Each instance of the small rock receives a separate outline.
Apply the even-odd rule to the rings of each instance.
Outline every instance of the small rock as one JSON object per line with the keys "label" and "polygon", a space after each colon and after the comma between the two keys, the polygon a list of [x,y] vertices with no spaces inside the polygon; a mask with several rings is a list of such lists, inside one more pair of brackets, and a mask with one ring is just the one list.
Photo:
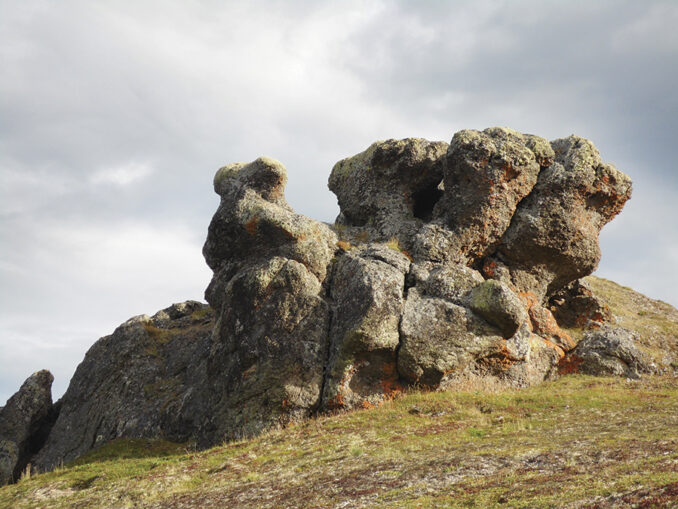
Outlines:
{"label": "small rock", "polygon": [[622,328],[603,327],[596,330],[589,331],[573,351],[566,359],[577,364],[576,371],[581,373],[601,376],[608,375],[623,376],[628,378],[637,379],[643,373],[652,373],[652,364],[636,347],[637,336],[635,332]]}

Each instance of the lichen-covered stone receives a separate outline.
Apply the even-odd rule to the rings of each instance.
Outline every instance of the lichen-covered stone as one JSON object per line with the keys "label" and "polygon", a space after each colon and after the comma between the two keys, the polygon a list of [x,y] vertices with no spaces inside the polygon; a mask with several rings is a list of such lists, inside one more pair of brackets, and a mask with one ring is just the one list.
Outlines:
{"label": "lichen-covered stone", "polygon": [[519,298],[512,292],[508,286],[500,282],[490,279],[474,288],[469,298],[469,304],[471,309],[486,320],[500,329],[505,338],[509,338],[514,335],[522,324],[528,322],[528,314]]}
{"label": "lichen-covered stone", "polygon": [[208,363],[208,384],[207,391],[210,395],[210,424],[199,441],[206,444],[247,436],[309,416],[319,406],[323,380],[323,367],[327,357],[327,337],[329,325],[329,307],[322,296],[323,290],[319,281],[305,266],[294,260],[275,256],[267,262],[251,266],[240,271],[226,286],[222,309],[215,327]]}
{"label": "lichen-covered stone", "polygon": [[439,298],[422,297],[415,287],[409,290],[401,325],[401,345],[398,358],[398,371],[408,382],[428,386],[436,386],[441,383],[443,377],[463,370],[476,359],[490,352],[501,349],[503,339],[499,331],[474,315],[469,309]]}
{"label": "lichen-covered stone", "polygon": [[[441,217],[445,226],[455,234],[450,254],[457,261],[473,262],[493,252],[510,223],[518,203],[529,194],[537,181],[541,163],[547,163],[550,154],[544,152],[547,140],[536,140],[506,128],[491,128],[484,131],[464,130],[455,134],[447,151],[444,184],[445,192],[434,213],[435,217]],[[531,146],[539,148],[539,163],[535,154],[526,143],[528,139],[532,140]]]}
{"label": "lichen-covered stone", "polygon": [[0,486],[8,484],[16,480],[14,472],[18,462],[19,462],[19,449],[17,444],[12,440],[0,440]]}
{"label": "lichen-covered stone", "polygon": [[592,288],[586,281],[580,279],[571,283],[553,295],[549,300],[550,309],[558,323],[563,327],[592,328],[604,323],[613,323],[614,318],[608,305],[599,296],[595,295]]}
{"label": "lichen-covered stone", "polygon": [[428,262],[421,262],[413,265],[412,273],[414,278],[412,286],[417,286],[418,290],[428,296],[442,298],[462,306],[472,290],[485,281],[480,273],[464,265],[456,264],[444,264]]}
{"label": "lichen-covered stone", "polygon": [[[194,302],[175,305],[153,315],[133,318],[91,348],[68,388],[59,418],[36,460],[40,468],[49,468],[118,436],[157,437],[192,441],[203,447],[254,434],[323,412],[380,404],[406,386],[444,387],[471,378],[490,378],[499,385],[518,387],[537,383],[576,361],[593,372],[634,374],[646,369],[621,333],[587,337],[573,353],[575,342],[553,317],[588,300],[585,290],[563,290],[569,283],[594,270],[600,256],[597,235],[631,195],[630,179],[602,161],[591,142],[574,136],[552,142],[505,128],[484,129],[456,132],[450,144],[414,138],[377,142],[363,152],[336,163],[328,180],[342,210],[332,227],[295,213],[285,200],[286,169],[270,157],[225,166],[216,173],[213,186],[221,201],[209,226],[203,254],[214,275],[204,295],[212,308]],[[5,444],[0,462],[13,457],[12,446]]]}
{"label": "lichen-covered stone", "polygon": [[500,259],[508,266],[514,283],[523,291],[531,291],[541,300],[551,295],[572,281],[589,274],[596,268],[601,256],[598,238],[599,230],[618,213],[631,195],[631,180],[609,164],[602,163],[599,153],[590,141],[573,136],[551,142],[555,153],[555,162],[547,168],[542,170],[533,191],[518,207],[499,247]]}
{"label": "lichen-covered stone", "polygon": [[625,376],[631,378],[637,378],[643,373],[650,373],[654,371],[652,364],[636,346],[637,338],[636,333],[627,329],[606,326],[599,329],[588,331],[585,336],[573,351],[560,363],[561,372],[574,372],[595,375],[606,375]]}
{"label": "lichen-covered stone", "polygon": [[399,326],[404,302],[405,275],[409,268],[410,262],[405,256],[384,246],[375,246],[368,249],[354,250],[344,255],[337,263],[333,277],[334,282],[330,294],[332,303],[333,315],[329,338],[330,352],[323,405],[329,408],[348,408],[366,404],[373,404],[391,396],[397,386],[396,355],[400,340]]}
{"label": "lichen-covered stone", "polygon": [[369,227],[375,239],[385,240],[394,237],[407,241],[421,225],[421,221],[430,219],[435,204],[442,194],[440,186],[443,179],[444,156],[449,145],[444,142],[432,142],[418,138],[376,142],[363,152],[340,161],[333,167],[329,180],[329,188],[337,195],[343,221],[348,225]]}
{"label": "lichen-covered stone", "polygon": [[[325,278],[328,263],[334,253],[337,240],[336,235],[324,224],[296,213],[288,205],[284,197],[284,189],[287,179],[286,171],[280,163],[272,159],[262,157],[249,164],[241,163],[232,164],[220,169],[215,177],[214,188],[221,198],[221,203],[210,224],[203,252],[208,265],[215,271],[215,277],[221,280],[232,275],[240,264],[246,265],[257,262],[264,262],[274,255],[294,260],[302,264],[322,282]],[[220,307],[217,301],[222,296],[218,291],[207,295],[209,303],[216,309]]]}

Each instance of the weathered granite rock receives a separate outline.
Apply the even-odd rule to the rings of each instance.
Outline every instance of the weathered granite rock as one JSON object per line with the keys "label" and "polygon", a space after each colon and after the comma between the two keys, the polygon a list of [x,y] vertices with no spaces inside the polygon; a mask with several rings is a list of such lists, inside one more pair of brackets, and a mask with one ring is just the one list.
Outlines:
{"label": "weathered granite rock", "polygon": [[637,378],[643,373],[650,373],[655,370],[651,363],[646,357],[636,346],[637,334],[627,329],[606,326],[601,328],[589,331],[573,351],[560,362],[559,369],[560,373],[569,373],[573,372],[594,375],[604,375],[625,376],[631,378]]}
{"label": "weathered granite rock", "polygon": [[476,316],[469,309],[443,299],[421,296],[415,287],[409,290],[401,325],[401,345],[398,357],[398,372],[409,382],[431,387],[439,385],[445,376],[463,371],[474,360],[501,349],[503,339],[500,332]]}
{"label": "weathered granite rock", "polygon": [[224,285],[241,267],[256,263],[265,263],[275,255],[299,262],[320,281],[324,281],[328,264],[336,248],[336,236],[326,225],[293,212],[284,198],[284,187],[287,181],[286,169],[278,162],[269,158],[262,157],[249,164],[236,163],[220,168],[214,179],[214,189],[221,198],[221,203],[209,226],[207,239],[202,252],[215,275],[205,296],[216,311],[220,308],[219,299],[224,295]]}
{"label": "weathered granite rock", "polygon": [[577,279],[589,274],[596,268],[601,256],[598,238],[599,230],[618,213],[631,195],[631,180],[611,165],[603,163],[597,150],[590,141],[573,136],[551,142],[555,153],[555,163],[541,171],[533,192],[521,202],[503,238],[498,252],[499,258],[509,269],[513,283],[521,290],[533,292],[540,301]]}
{"label": "weathered granite rock", "polygon": [[302,263],[282,257],[274,257],[267,262],[242,269],[226,285],[224,294],[220,299],[223,303],[214,332],[211,350],[208,361],[209,392],[212,398],[208,433],[200,438],[200,444],[211,444],[227,438],[237,438],[253,435],[271,427],[280,426],[311,415],[319,406],[323,380],[323,368],[327,355],[327,338],[330,318],[328,305],[323,297],[324,290],[316,277]]}
{"label": "weathered granite rock", "polygon": [[400,237],[402,242],[408,240],[407,234],[412,235],[421,224],[421,220],[430,220],[435,204],[443,193],[442,188],[444,157],[449,144],[442,142],[431,142],[417,137],[401,140],[389,140],[375,143],[362,153],[339,161],[332,170],[329,180],[329,187],[337,196],[341,211],[338,223],[355,226],[368,226],[379,239],[388,239],[393,236]]}
{"label": "weathered granite rock", "polygon": [[46,370],[42,370],[31,375],[22,385],[18,392],[14,394],[0,410],[0,486],[17,480],[34,455],[42,446],[54,420],[54,409],[52,404],[51,387],[53,380],[52,374]]}
{"label": "weathered granite rock", "polygon": [[119,437],[162,438],[177,441],[185,441],[193,438],[194,430],[199,427],[208,409],[202,406],[200,388],[204,386],[205,366],[214,319],[214,312],[206,305],[192,300],[161,310],[152,317],[145,315],[134,317],[117,328],[112,335],[103,337],[92,346],[77,369],[61,402],[61,410],[44,446],[33,462],[41,472],[78,457],[97,445]]}
{"label": "weathered granite rock", "polygon": [[469,303],[471,309],[486,320],[500,329],[505,338],[510,338],[517,332],[520,326],[528,320],[528,315],[522,303],[509,287],[501,282],[490,279],[474,288],[470,296]]}
{"label": "weathered granite rock", "polygon": [[218,171],[214,181],[214,189],[221,198],[221,203],[210,225],[203,253],[215,275],[205,295],[218,316],[208,361],[210,405],[213,409],[211,420],[199,439],[201,444],[255,434],[264,429],[307,417],[319,407],[323,384],[323,373],[327,357],[330,314],[324,283],[336,250],[337,236],[325,225],[293,212],[285,200],[286,171],[280,163],[269,158],[260,158],[249,164],[239,163],[226,166]]}
{"label": "weathered granite rock", "polygon": [[[90,349],[63,399],[61,414],[37,460],[43,469],[73,458],[104,441],[121,436],[156,437],[193,441],[201,447],[262,432],[321,412],[377,405],[407,386],[445,387],[473,377],[490,378],[499,385],[523,386],[540,382],[575,358],[588,370],[629,374],[644,369],[620,333],[583,341],[574,353],[575,341],[561,327],[548,306],[567,324],[564,312],[591,301],[582,287],[566,286],[594,269],[599,259],[598,233],[631,195],[630,179],[602,161],[593,144],[575,136],[552,142],[503,128],[467,130],[455,134],[450,144],[413,138],[380,142],[334,166],[329,181],[342,209],[333,227],[295,213],[285,200],[286,169],[270,157],[228,165],[218,170],[213,183],[221,202],[211,222],[203,253],[214,274],[205,295],[215,314],[196,302],[173,307],[153,316],[132,319]],[[13,458],[13,448],[4,446],[4,458]]]}
{"label": "weathered granite rock", "polygon": [[405,298],[405,276],[409,269],[410,260],[402,254],[383,245],[374,245],[366,249],[358,249],[348,252],[338,260],[333,276],[334,283],[330,293],[333,315],[329,338],[330,351],[323,402],[323,406],[330,409],[347,408],[377,403],[390,396],[400,387],[396,367],[398,347],[400,343],[399,325]]}
{"label": "weathered granite rock", "polygon": [[548,166],[553,158],[553,151],[545,139],[518,133],[509,129],[496,127],[482,131],[464,130],[455,134],[447,151],[444,184],[445,192],[434,213],[454,235],[449,249],[454,261],[471,263],[492,253],[496,248],[509,225],[519,202],[529,194],[536,183],[541,165]]}
{"label": "weathered granite rock", "polygon": [[444,264],[433,262],[421,262],[412,264],[409,286],[416,286],[419,291],[428,296],[442,298],[456,304],[461,305],[465,304],[472,290],[485,281],[479,272],[464,265],[456,264]]}
{"label": "weathered granite rock", "polygon": [[17,478],[15,471],[16,467],[19,462],[19,448],[16,442],[12,440],[0,440],[0,487],[15,481]]}

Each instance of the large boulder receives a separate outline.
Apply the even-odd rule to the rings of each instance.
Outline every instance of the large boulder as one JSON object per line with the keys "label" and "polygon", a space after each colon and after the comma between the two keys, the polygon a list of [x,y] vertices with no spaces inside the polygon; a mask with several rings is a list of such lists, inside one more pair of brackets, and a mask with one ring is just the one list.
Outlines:
{"label": "large boulder", "polygon": [[41,470],[48,470],[77,457],[98,445],[119,437],[162,438],[177,441],[184,441],[192,439],[209,409],[204,405],[200,389],[205,383],[205,364],[210,345],[209,341],[214,322],[214,312],[207,306],[194,300],[170,306],[151,317],[143,315],[132,318],[117,328],[112,335],[103,337],[92,346],[77,369],[61,402],[61,410],[44,446],[33,462]]}
{"label": "large boulder", "polygon": [[262,157],[250,163],[236,163],[221,168],[214,178],[214,190],[222,199],[210,225],[203,252],[214,276],[205,297],[218,313],[207,366],[209,383],[207,389],[213,411],[209,424],[201,434],[200,443],[207,445],[224,439],[251,435],[273,426],[284,425],[291,421],[307,417],[318,408],[322,392],[324,368],[327,356],[330,313],[324,283],[337,247],[337,236],[324,224],[295,213],[285,201],[284,192],[287,176],[285,168],[278,161]]}
{"label": "large boulder", "polygon": [[410,383],[431,387],[439,385],[447,376],[461,373],[475,360],[502,348],[502,338],[500,331],[473,314],[471,310],[443,299],[420,295],[416,288],[410,288],[401,323],[401,343],[398,359],[398,370],[402,377]]}
{"label": "large boulder", "polygon": [[486,320],[499,328],[505,338],[510,338],[515,334],[523,323],[527,322],[528,315],[523,304],[508,286],[498,281],[488,280],[474,288],[470,296],[469,303],[471,309]]}
{"label": "large boulder", "polygon": [[472,263],[492,253],[496,248],[509,225],[519,202],[529,194],[536,183],[541,168],[550,165],[553,159],[553,150],[545,139],[519,133],[509,129],[496,127],[487,129],[481,132],[474,130],[463,130],[455,134],[447,151],[444,184],[445,192],[442,199],[436,207],[435,215],[441,217],[443,223],[454,235],[449,249],[456,261]]}
{"label": "large boulder", "polygon": [[53,380],[52,374],[46,370],[42,370],[31,375],[22,385],[18,392],[14,394],[0,410],[0,486],[17,480],[35,454],[43,445],[53,423],[56,411],[52,404],[51,387]]}
{"label": "large boulder", "polygon": [[549,300],[550,309],[558,323],[562,326],[572,328],[592,328],[597,327],[604,323],[612,323],[614,319],[610,307],[601,297],[595,294],[591,285],[581,278],[569,284],[554,294]]}
{"label": "large boulder", "polygon": [[348,252],[337,261],[330,293],[332,303],[333,319],[329,334],[330,349],[323,405],[328,408],[349,408],[377,403],[390,396],[400,387],[396,367],[398,347],[400,343],[399,325],[405,300],[405,276],[409,269],[410,260],[402,254],[383,245],[377,245],[366,249],[358,249]]}
{"label": "large boulder", "polygon": [[327,335],[330,322],[329,307],[323,296],[324,292],[320,282],[303,264],[289,258],[273,257],[268,262],[242,268],[225,286],[224,295],[220,298],[223,303],[214,331],[208,363],[209,393],[211,398],[210,423],[207,433],[200,437],[200,443],[207,445],[234,438],[254,435],[268,428],[285,425],[292,421],[309,417],[319,406],[323,382],[323,369],[327,356]]}
{"label": "large boulder", "polygon": [[368,226],[377,238],[388,239],[393,236],[401,237],[401,241],[407,241],[407,236],[413,234],[423,221],[430,220],[436,203],[443,193],[441,184],[444,176],[444,159],[448,146],[446,142],[432,142],[419,138],[375,142],[365,151],[336,163],[329,178],[329,187],[337,196],[341,212],[337,223],[353,226]]}

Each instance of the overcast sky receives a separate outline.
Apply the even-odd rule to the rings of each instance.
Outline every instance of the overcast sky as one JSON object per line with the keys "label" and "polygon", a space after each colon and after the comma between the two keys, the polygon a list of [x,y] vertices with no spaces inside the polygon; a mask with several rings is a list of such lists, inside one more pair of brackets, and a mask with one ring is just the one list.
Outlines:
{"label": "overcast sky", "polygon": [[134,314],[150,314],[174,302],[201,298],[211,275],[200,253],[208,224],[219,202],[212,189],[212,176],[221,165],[268,155],[285,163],[289,176],[287,199],[298,212],[331,222],[339,209],[325,182],[335,161],[363,150],[374,140],[414,136],[449,141],[456,130],[501,125],[553,139],[575,134],[592,139],[605,159],[633,177],[634,197],[601,235],[603,258],[597,273],[678,306],[678,230],[675,209],[678,198],[678,174],[674,168],[678,113],[678,1],[378,1],[122,2],[0,0],[0,406],[34,370],[49,368],[55,376],[54,394],[60,396],[89,346]]}

